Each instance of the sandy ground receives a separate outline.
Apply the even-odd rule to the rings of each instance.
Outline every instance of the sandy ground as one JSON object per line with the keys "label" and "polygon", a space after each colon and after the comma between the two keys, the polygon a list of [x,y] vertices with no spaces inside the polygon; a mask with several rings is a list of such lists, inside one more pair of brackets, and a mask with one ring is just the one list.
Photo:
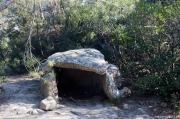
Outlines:
{"label": "sandy ground", "polygon": [[39,109],[39,105],[41,100],[42,100],[41,95],[39,88],[39,79],[31,78],[26,75],[19,76],[10,76],[7,78],[7,82],[3,84],[3,92],[0,96],[0,119],[17,119],[15,118],[22,119],[62,119],[169,119],[180,118],[173,115],[173,111],[167,103],[162,101],[155,97],[140,96],[132,94],[132,96],[127,98],[122,99],[118,104],[113,104],[109,102],[107,98],[99,96],[94,96],[90,98],[82,99],[75,99],[72,97],[67,99],[63,99],[59,100],[56,110],[52,111],[44,111]]}

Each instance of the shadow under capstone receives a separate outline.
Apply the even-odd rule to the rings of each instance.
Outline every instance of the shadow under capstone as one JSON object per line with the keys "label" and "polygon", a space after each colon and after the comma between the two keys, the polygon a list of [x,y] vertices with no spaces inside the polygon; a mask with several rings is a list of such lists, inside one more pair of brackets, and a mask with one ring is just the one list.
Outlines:
{"label": "shadow under capstone", "polygon": [[58,96],[61,97],[72,97],[78,99],[90,98],[95,95],[98,95],[105,96],[105,94],[103,90],[102,80],[105,78],[105,75],[100,75],[94,72],[82,70],[76,69],[64,68],[54,67],[54,71],[56,76],[56,80],[58,92]]}

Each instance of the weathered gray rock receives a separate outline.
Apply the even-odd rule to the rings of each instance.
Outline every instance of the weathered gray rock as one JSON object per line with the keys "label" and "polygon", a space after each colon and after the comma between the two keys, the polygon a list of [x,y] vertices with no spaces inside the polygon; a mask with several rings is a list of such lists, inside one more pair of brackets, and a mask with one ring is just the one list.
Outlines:
{"label": "weathered gray rock", "polygon": [[123,89],[119,90],[119,96],[120,98],[124,98],[130,95],[131,94],[131,90],[128,88],[127,87],[123,87]]}
{"label": "weathered gray rock", "polygon": [[145,114],[143,115],[136,115],[134,119],[154,119],[147,114]]}
{"label": "weathered gray rock", "polygon": [[39,114],[44,113],[45,113],[45,111],[40,109],[36,109],[36,110]]}
{"label": "weathered gray rock", "polygon": [[16,113],[17,115],[26,114],[28,113],[28,109],[27,108],[23,106],[24,107],[17,108],[13,111],[18,111]]}
{"label": "weathered gray rock", "polygon": [[[97,82],[94,80],[98,80],[98,76],[100,79],[100,84],[101,84],[104,91],[110,100],[115,102],[119,100],[119,98],[124,97],[123,95],[127,92],[129,92],[125,90],[119,91],[118,89],[121,85],[121,75],[119,71],[118,67],[112,64],[108,64],[108,62],[104,60],[104,56],[99,51],[94,49],[86,48],[87,49],[71,50],[64,52],[59,52],[54,54],[49,57],[48,57],[47,61],[42,64],[42,71],[46,73],[45,74],[41,79],[41,89],[43,93],[44,97],[51,96],[56,97],[58,92],[57,87],[56,80],[56,76],[53,75],[54,68],[58,68],[75,69],[82,70],[76,73],[77,74],[82,71],[86,71],[93,72],[101,76],[99,76],[94,75],[94,77],[88,77],[93,79],[93,80],[93,82]],[[74,74],[73,72],[74,71],[65,71],[69,73]],[[52,66],[49,65],[49,62],[51,62]],[[72,76],[77,78],[77,75]],[[66,79],[71,78],[69,77],[65,77]],[[87,83],[89,81],[87,81],[83,83]],[[87,75],[89,74],[91,73],[87,73]]]}
{"label": "weathered gray rock", "polygon": [[109,64],[107,68],[107,73],[112,77],[114,81],[118,88],[119,87],[121,86],[121,75],[119,71],[119,68],[116,66],[112,64]]}
{"label": "weathered gray rock", "polygon": [[38,111],[36,110],[31,110],[27,112],[32,115],[37,115],[38,113]]}
{"label": "weathered gray rock", "polygon": [[48,72],[52,71],[51,67],[48,66],[48,62],[50,61],[54,61],[54,66],[57,67],[66,68],[79,69],[83,70],[97,72],[95,73],[101,74],[105,74],[108,64],[104,59],[104,57],[98,50],[92,49],[86,48],[88,49],[71,50],[64,52],[59,52],[54,54],[49,57],[48,58],[46,62],[42,65],[42,71],[47,72]]}
{"label": "weathered gray rock", "polygon": [[138,108],[137,111],[142,114],[146,114],[146,111],[142,108]]}
{"label": "weathered gray rock", "polygon": [[122,107],[123,105],[123,109],[131,109],[131,105],[129,104],[123,104]]}
{"label": "weathered gray rock", "polygon": [[55,110],[57,108],[57,104],[53,97],[49,96],[48,97],[41,101],[40,104],[40,109],[44,110],[49,111]]}
{"label": "weathered gray rock", "polygon": [[116,85],[112,76],[110,75],[108,74],[110,73],[106,73],[106,78],[107,79],[103,80],[103,87],[104,91],[110,100],[114,102],[117,102],[119,99],[120,94],[118,89]]}
{"label": "weathered gray rock", "polygon": [[55,98],[56,98],[56,97],[58,94],[57,86],[55,85],[57,85],[56,82],[55,75],[51,72],[46,74],[41,78],[40,83],[41,90],[43,94],[43,97],[46,97],[51,96]]}

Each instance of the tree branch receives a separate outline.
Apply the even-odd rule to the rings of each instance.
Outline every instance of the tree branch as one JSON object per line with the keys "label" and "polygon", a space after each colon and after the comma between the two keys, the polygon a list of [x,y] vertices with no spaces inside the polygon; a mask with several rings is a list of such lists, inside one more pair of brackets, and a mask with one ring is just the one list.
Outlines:
{"label": "tree branch", "polygon": [[1,12],[5,9],[12,3],[16,0],[6,0],[4,3],[0,4],[0,12]]}

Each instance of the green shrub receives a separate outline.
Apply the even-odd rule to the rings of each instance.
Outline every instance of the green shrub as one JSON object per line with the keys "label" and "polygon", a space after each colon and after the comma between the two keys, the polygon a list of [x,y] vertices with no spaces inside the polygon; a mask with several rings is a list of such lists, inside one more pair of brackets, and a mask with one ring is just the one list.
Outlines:
{"label": "green shrub", "polygon": [[180,17],[180,11],[178,10],[179,6],[178,4],[173,5],[171,4],[167,4],[164,6],[158,2],[154,4],[146,2],[139,2],[136,6],[136,11],[128,16],[129,24],[127,27],[127,36],[131,38],[123,37],[124,39],[120,42],[126,44],[124,52],[126,52],[124,59],[127,63],[127,73],[132,74],[137,79],[135,85],[139,90],[148,93],[155,94],[161,97],[166,98],[170,101],[176,97],[179,97],[180,91],[180,85],[179,87],[180,81],[180,62],[179,58],[180,54],[179,44],[180,40],[179,28],[180,24],[179,15]]}

